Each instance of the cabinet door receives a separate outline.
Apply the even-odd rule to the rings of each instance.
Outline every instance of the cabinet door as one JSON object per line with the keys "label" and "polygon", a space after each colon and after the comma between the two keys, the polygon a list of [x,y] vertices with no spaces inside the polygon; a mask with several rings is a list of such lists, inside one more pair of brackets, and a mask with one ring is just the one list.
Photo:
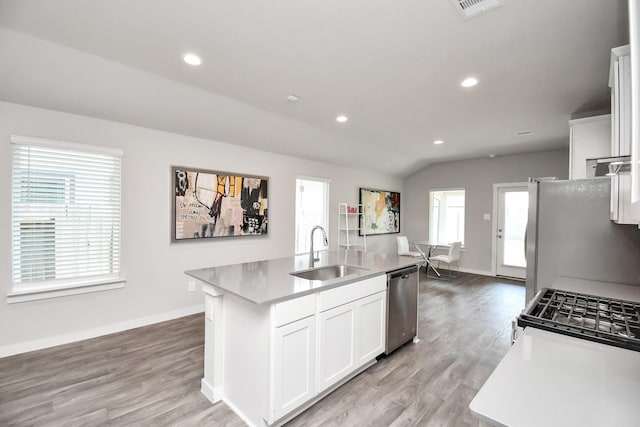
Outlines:
{"label": "cabinet door", "polygon": [[602,115],[588,118],[570,120],[570,156],[569,179],[585,179],[587,175],[586,159],[590,158],[609,157],[611,150],[611,115]]}
{"label": "cabinet door", "polygon": [[318,379],[318,392],[326,389],[340,380],[355,368],[356,359],[355,344],[356,312],[356,301],[319,313],[319,324]]}
{"label": "cabinet door", "polygon": [[316,320],[315,316],[311,316],[274,329],[273,343],[274,347],[273,356],[273,417],[274,421],[316,395],[315,384]]}
{"label": "cabinet door", "polygon": [[385,346],[386,304],[386,292],[379,292],[379,293],[363,298],[357,301],[357,307],[356,348],[357,356],[356,365],[361,366],[384,352]]}
{"label": "cabinet door", "polygon": [[632,178],[630,174],[621,174],[611,177],[612,181],[611,194],[611,218],[615,223],[622,224],[637,224],[640,222],[633,218],[631,208],[631,190]]}

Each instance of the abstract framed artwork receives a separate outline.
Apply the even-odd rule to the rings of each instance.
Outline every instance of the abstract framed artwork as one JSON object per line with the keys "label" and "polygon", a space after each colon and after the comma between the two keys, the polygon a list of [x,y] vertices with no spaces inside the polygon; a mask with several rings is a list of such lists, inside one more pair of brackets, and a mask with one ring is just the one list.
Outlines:
{"label": "abstract framed artwork", "polygon": [[249,236],[266,235],[268,230],[268,177],[173,166],[171,170],[173,195],[172,218],[172,242],[178,241],[224,237]]}
{"label": "abstract framed artwork", "polygon": [[400,193],[398,192],[360,188],[359,202],[363,207],[364,214],[361,219],[359,235],[371,235],[396,233],[400,233]]}

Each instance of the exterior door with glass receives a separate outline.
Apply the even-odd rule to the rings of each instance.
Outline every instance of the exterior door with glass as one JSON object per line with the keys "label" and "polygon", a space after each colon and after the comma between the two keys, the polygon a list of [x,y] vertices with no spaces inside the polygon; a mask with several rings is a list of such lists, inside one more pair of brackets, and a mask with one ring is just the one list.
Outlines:
{"label": "exterior door with glass", "polygon": [[527,186],[497,186],[497,227],[495,235],[496,259],[496,275],[525,279],[526,274],[525,235],[528,212],[528,190]]}

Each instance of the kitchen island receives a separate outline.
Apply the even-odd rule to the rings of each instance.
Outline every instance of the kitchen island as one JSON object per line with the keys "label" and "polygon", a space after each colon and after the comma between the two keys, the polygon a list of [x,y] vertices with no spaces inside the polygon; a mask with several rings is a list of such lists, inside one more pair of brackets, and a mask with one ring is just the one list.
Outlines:
{"label": "kitchen island", "polygon": [[[386,315],[386,273],[420,263],[417,258],[378,253],[343,250],[321,253],[311,269],[308,255],[191,270],[184,273],[201,281],[205,295],[205,367],[201,390],[213,403],[222,400],[249,425],[279,425],[289,420],[376,362],[376,357],[384,352]],[[323,280],[308,280],[320,270],[341,272],[342,276]],[[349,266],[341,269],[326,267]]]}

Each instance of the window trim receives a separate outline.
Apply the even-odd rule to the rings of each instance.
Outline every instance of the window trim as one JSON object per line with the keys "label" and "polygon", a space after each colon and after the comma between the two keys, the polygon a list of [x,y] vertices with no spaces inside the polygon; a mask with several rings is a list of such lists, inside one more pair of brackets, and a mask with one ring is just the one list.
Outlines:
{"label": "window trim", "polygon": [[53,139],[49,139],[17,135],[11,135],[10,138],[12,144],[24,144],[63,149],[77,150],[101,154],[105,154],[124,157],[124,150],[120,148],[101,146],[71,142]]}
{"label": "window trim", "polygon": [[[297,252],[295,237],[295,231],[297,227],[297,197],[298,191],[297,184],[298,180],[302,180],[322,182],[327,185],[326,200],[326,211],[327,223],[326,232],[328,237],[329,243],[331,242],[330,235],[331,211],[330,204],[331,206],[331,179],[327,178],[304,175],[296,175],[294,193],[294,256],[306,254],[310,252]],[[316,252],[329,251],[330,249],[330,245],[316,250]]]}
{"label": "window trim", "polygon": [[[61,297],[66,296],[124,288],[126,281],[121,267],[117,274],[94,277],[68,278],[56,280],[25,282],[11,282],[10,290],[6,294],[6,299],[8,304]],[[124,150],[120,148],[101,146],[64,141],[52,139],[17,135],[10,135],[11,144],[27,145],[53,148],[63,150],[75,150],[88,153],[102,154],[124,158]],[[120,172],[120,197],[122,201],[122,166]],[[14,165],[12,160],[11,171],[11,179],[13,180]],[[120,209],[120,225],[122,228],[122,203]],[[122,251],[122,237],[119,245]],[[9,219],[13,224],[13,214]],[[11,203],[13,203],[13,195]]]}
{"label": "window trim", "polygon": [[[466,188],[462,187],[452,187],[448,188],[429,188],[427,197],[428,201],[428,211],[427,224],[428,228],[429,242],[432,238],[431,234],[432,204],[432,193],[439,192],[453,192],[460,191],[464,192],[464,216],[463,214],[464,224],[463,230],[464,236],[462,242],[461,250],[466,249],[464,244],[466,239],[466,226],[467,224],[466,219],[467,207]],[[450,242],[434,242],[439,244],[452,243]]]}
{"label": "window trim", "polygon": [[67,279],[61,280],[59,285],[49,285],[45,287],[34,286],[24,289],[17,289],[13,288],[6,296],[8,304],[18,303],[37,300],[48,299],[66,296],[97,292],[114,289],[120,289],[125,287],[126,282],[124,278],[120,277],[115,277],[112,279],[104,278],[89,280],[77,280]]}

